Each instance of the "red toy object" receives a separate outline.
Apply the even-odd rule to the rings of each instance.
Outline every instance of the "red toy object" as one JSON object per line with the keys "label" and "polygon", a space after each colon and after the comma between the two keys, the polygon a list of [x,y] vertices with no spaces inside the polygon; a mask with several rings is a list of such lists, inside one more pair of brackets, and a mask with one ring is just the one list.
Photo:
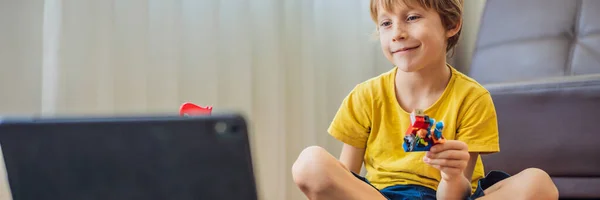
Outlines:
{"label": "red toy object", "polygon": [[192,103],[188,102],[182,104],[179,111],[181,116],[191,116],[206,115],[210,115],[212,112],[212,108],[214,107],[210,106],[202,107]]}

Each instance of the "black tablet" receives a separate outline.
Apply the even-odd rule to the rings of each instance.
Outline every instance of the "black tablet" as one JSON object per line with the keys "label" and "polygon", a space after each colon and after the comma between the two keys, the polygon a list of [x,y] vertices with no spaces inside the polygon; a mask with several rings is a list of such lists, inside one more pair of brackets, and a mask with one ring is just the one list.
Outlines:
{"label": "black tablet", "polygon": [[172,199],[183,200],[258,199],[257,194],[246,121],[240,115],[212,115],[210,116],[184,117],[175,116],[161,117],[47,118],[16,120],[0,120],[0,147],[4,162],[0,174],[0,196],[7,197],[5,190],[9,190],[13,200],[66,199],[107,200],[133,199],[156,200]]}

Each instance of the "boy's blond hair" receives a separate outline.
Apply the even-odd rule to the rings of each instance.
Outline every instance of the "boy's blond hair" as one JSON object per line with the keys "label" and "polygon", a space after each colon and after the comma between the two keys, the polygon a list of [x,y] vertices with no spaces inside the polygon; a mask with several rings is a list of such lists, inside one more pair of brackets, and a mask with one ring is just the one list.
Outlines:
{"label": "boy's blond hair", "polygon": [[[463,0],[371,0],[370,5],[371,18],[377,25],[378,10],[380,6],[384,9],[390,11],[392,10],[395,3],[399,1],[403,1],[403,3],[409,6],[418,5],[424,8],[428,9],[432,9],[436,11],[440,16],[443,26],[448,30],[455,28],[461,21],[463,12]],[[455,35],[447,39],[446,53],[453,49],[456,45],[459,39],[462,28],[462,26]]]}

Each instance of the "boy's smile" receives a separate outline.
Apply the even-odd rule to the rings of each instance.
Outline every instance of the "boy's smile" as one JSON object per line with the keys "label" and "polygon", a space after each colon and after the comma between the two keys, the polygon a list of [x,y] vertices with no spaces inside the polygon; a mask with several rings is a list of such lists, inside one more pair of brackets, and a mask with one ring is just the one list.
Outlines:
{"label": "boy's smile", "polygon": [[411,53],[417,50],[420,46],[421,45],[417,45],[415,46],[410,46],[398,48],[394,48],[397,50],[393,50],[391,53],[392,55],[397,56],[403,56],[407,54]]}

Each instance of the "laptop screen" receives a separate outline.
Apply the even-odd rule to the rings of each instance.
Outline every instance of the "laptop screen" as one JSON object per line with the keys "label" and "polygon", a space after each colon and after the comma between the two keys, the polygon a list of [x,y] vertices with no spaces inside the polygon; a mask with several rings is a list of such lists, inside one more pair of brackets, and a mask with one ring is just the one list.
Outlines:
{"label": "laptop screen", "polygon": [[105,120],[39,122],[8,124],[0,125],[0,141],[13,200],[51,199],[256,199],[256,191],[245,123],[237,118],[216,117],[190,118]]}

